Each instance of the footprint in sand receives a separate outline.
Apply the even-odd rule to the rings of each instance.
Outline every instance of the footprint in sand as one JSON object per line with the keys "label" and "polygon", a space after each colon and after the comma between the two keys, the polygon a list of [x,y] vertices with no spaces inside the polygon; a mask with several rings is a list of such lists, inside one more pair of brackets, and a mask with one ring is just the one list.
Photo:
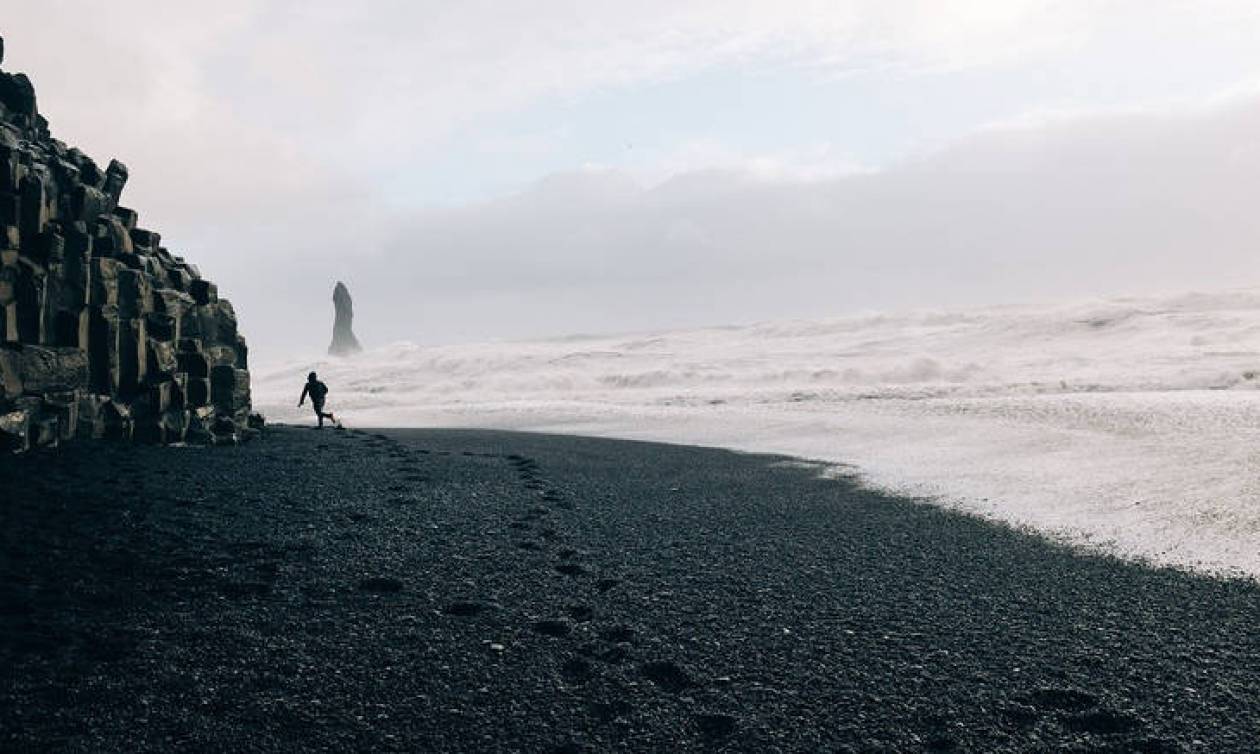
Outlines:
{"label": "footprint in sand", "polygon": [[1060,711],[1071,712],[1082,712],[1098,705],[1099,699],[1092,694],[1077,689],[1059,688],[1043,688],[1033,692],[1030,697],[1033,704],[1039,707]]}
{"label": "footprint in sand", "polygon": [[640,668],[642,675],[668,693],[679,693],[695,686],[695,682],[689,673],[675,663],[668,661],[652,661],[643,664]]}
{"label": "footprint in sand", "polygon": [[542,635],[557,638],[567,637],[572,631],[572,627],[566,622],[562,620],[540,620],[532,623],[531,628],[533,631]]}
{"label": "footprint in sand", "polygon": [[1061,723],[1067,729],[1074,732],[1106,735],[1132,732],[1140,728],[1144,725],[1143,721],[1135,715],[1104,709],[1069,715],[1062,718]]}
{"label": "footprint in sand", "polygon": [[594,615],[594,610],[590,606],[584,605],[572,605],[567,608],[568,615],[574,620],[578,622],[587,622],[593,619]]}
{"label": "footprint in sand", "polygon": [[738,726],[737,719],[731,715],[716,713],[701,713],[695,715],[693,719],[702,736],[708,739],[715,739],[727,737],[735,733]]}

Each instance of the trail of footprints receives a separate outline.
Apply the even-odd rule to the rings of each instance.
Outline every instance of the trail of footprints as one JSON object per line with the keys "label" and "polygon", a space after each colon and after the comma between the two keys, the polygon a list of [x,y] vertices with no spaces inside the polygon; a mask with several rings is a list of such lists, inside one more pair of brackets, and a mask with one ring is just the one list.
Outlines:
{"label": "trail of footprints", "polygon": [[[514,468],[523,487],[531,493],[531,499],[521,514],[508,525],[519,533],[535,533],[537,538],[526,537],[517,541],[517,548],[528,551],[551,551],[550,565],[554,572],[573,581],[576,589],[582,584],[593,593],[595,603],[604,599],[622,583],[616,577],[599,577],[588,563],[588,553],[565,544],[563,534],[547,520],[558,512],[574,511],[574,504],[543,476],[536,460],[512,453],[503,458]],[[586,686],[601,674],[601,665],[618,666],[632,660],[636,635],[633,628],[625,625],[597,625],[597,607],[578,601],[568,606],[564,616],[536,620],[529,625],[534,633],[556,640],[574,640],[578,625],[594,624],[579,634],[593,637],[562,657],[557,670],[559,677],[570,686]],[[687,671],[672,661],[654,660],[641,663],[637,671],[663,693],[678,694],[699,685]],[[737,727],[736,719],[729,715],[706,713],[694,716],[695,726],[704,737],[715,739],[733,734]],[[598,723],[609,723],[632,712],[634,708],[624,699],[592,699],[588,706]],[[554,752],[581,751],[581,745],[570,742],[555,747]]]}
{"label": "trail of footprints", "polygon": [[[503,460],[511,466],[528,496],[519,513],[507,526],[515,536],[515,547],[523,551],[547,555],[553,574],[570,582],[577,593],[588,589],[596,601],[607,598],[622,582],[618,577],[599,576],[588,562],[588,553],[567,545],[556,517],[575,510],[574,502],[543,476],[537,460],[516,454],[503,455],[465,451],[460,455]],[[556,673],[569,686],[586,686],[599,677],[601,665],[620,666],[632,660],[636,634],[633,628],[625,625],[597,625],[598,609],[577,597],[561,615],[533,620],[527,628],[544,640],[573,641],[582,636],[594,636],[560,657]],[[351,433],[400,464],[399,482],[389,486],[393,502],[403,505],[417,503],[414,486],[431,481],[417,464],[412,454],[450,456],[452,452],[411,449],[386,436],[351,429]],[[678,664],[665,660],[648,660],[637,666],[638,674],[663,693],[680,694],[699,685],[692,675]],[[732,735],[738,727],[735,716],[706,712],[693,716],[696,729],[704,738],[719,739]],[[624,699],[596,699],[588,705],[593,716],[599,723],[609,723],[634,711]],[[442,608],[443,614],[453,619],[477,618],[493,608],[488,604],[470,599],[449,603]],[[401,589],[401,582],[387,577],[372,577],[359,583],[360,590],[377,593],[390,593]],[[583,746],[570,742],[555,747],[554,752],[583,751]],[[503,644],[490,644],[495,651],[503,651]]]}
{"label": "trail of footprints", "polygon": [[[1003,717],[1013,727],[1026,730],[1034,728],[1048,714],[1052,722],[1073,733],[1084,733],[1102,736],[1127,736],[1138,735],[1146,723],[1135,713],[1116,710],[1109,707],[1096,695],[1079,689],[1055,687],[1044,687],[1035,690],[1025,697],[1027,704],[1019,703],[1008,706],[1002,712]],[[1157,737],[1146,737],[1126,741],[1127,750],[1142,754],[1171,754],[1182,750],[1174,741]]]}
{"label": "trail of footprints", "polygon": [[[507,526],[517,537],[515,547],[523,551],[548,555],[552,570],[560,577],[571,581],[575,590],[588,587],[597,603],[623,583],[616,577],[598,577],[587,562],[589,554],[565,544],[565,536],[552,521],[558,513],[575,511],[574,504],[544,477],[536,460],[516,454],[504,455],[463,451],[461,455],[506,461],[514,469],[521,485],[529,494],[521,511]],[[529,624],[529,631],[547,640],[572,641],[579,635],[595,637],[561,657],[556,673],[568,686],[585,686],[598,678],[601,665],[620,666],[632,659],[637,636],[632,627],[623,625],[596,625],[598,610],[579,599],[567,607],[564,615],[536,619]],[[1000,713],[1006,726],[1027,731],[1050,720],[1068,731],[1108,736],[1139,733],[1145,723],[1134,715],[1109,709],[1094,695],[1074,689],[1041,688],[1024,697],[1026,702],[1009,705]],[[401,464],[400,481],[388,487],[396,504],[407,505],[418,502],[414,486],[431,481],[411,454],[449,456],[452,452],[411,449],[386,436],[353,430],[349,431]],[[680,695],[700,685],[686,669],[669,660],[649,660],[639,663],[637,673],[664,694]],[[703,738],[717,742],[738,732],[738,719],[731,715],[703,711],[693,716],[693,723]],[[595,720],[607,724],[634,711],[624,698],[591,700],[588,706]],[[446,604],[441,612],[452,619],[473,619],[490,611],[493,606],[473,599]],[[364,579],[359,585],[362,591],[387,594],[402,590],[401,580],[381,576]],[[1176,744],[1157,737],[1130,741],[1133,751],[1155,754],[1178,751]],[[553,748],[554,752],[581,752],[583,746],[568,741]],[[950,749],[954,743],[945,735],[934,743]],[[503,651],[503,644],[490,644],[495,651]]]}

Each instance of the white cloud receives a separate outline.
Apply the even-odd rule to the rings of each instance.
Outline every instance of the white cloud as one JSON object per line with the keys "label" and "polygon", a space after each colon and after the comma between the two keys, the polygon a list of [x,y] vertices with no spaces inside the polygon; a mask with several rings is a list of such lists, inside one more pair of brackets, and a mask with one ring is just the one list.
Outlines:
{"label": "white cloud", "polygon": [[[159,131],[189,125],[213,102],[241,112],[254,126],[279,128],[312,149],[338,145],[378,161],[425,140],[447,136],[471,119],[520,107],[539,99],[686,75],[714,66],[753,61],[810,66],[842,72],[871,66],[893,66],[907,71],[978,66],[1069,51],[1114,12],[1149,26],[1153,19],[1222,18],[1232,23],[1256,22],[1249,3],[1223,0],[1192,6],[1166,2],[1162,13],[1144,3],[1029,0],[846,0],[645,0],[641,2],[519,3],[479,0],[458,3],[387,0],[356,4],[316,0],[234,0],[209,7],[136,0],[94,6],[55,0],[26,0],[5,12],[12,61],[38,72],[41,87],[67,133],[83,132],[108,149],[124,145],[143,157],[146,150],[118,131]],[[102,110],[127,112],[126,127],[99,123]]]}
{"label": "white cloud", "polygon": [[882,171],[821,181],[769,182],[730,172],[691,172],[649,189],[620,171],[592,171],[551,178],[519,196],[460,209],[426,213],[400,224],[376,275],[364,277],[363,285],[388,301],[407,297],[424,317],[362,314],[383,337],[457,338],[705,324],[883,308],[1249,284],[1260,277],[1260,219],[1251,206],[1260,189],[1260,98],[1190,113],[1106,115],[1055,121],[1040,127],[984,131],[947,149]]}
{"label": "white cloud", "polygon": [[620,167],[648,186],[657,185],[676,177],[701,171],[716,171],[745,176],[749,179],[774,182],[815,181],[871,171],[872,167],[863,165],[855,158],[842,152],[834,144],[822,142],[763,152],[754,152],[738,149],[713,139],[688,141],[674,146],[665,153],[649,152],[626,160]]}

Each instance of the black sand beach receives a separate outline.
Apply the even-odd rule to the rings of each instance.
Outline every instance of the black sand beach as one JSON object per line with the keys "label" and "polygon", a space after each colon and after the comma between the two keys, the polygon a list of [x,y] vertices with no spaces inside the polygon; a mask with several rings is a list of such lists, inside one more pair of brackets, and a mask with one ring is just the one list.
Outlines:
{"label": "black sand beach", "polygon": [[162,448],[83,444],[0,461],[0,751],[334,750],[594,752],[611,751],[1260,751],[1260,588],[1250,582],[1217,580],[1080,555],[1009,529],[812,475],[779,459],[686,447],[509,433],[438,431],[340,432],[281,427],[238,449]]}

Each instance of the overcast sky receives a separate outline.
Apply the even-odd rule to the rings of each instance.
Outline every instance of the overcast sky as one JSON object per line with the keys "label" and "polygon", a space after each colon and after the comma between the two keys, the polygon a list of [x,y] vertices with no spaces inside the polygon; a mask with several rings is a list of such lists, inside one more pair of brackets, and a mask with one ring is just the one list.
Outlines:
{"label": "overcast sky", "polygon": [[970,0],[603,2],[228,0],[189,2],[9,0],[1,19],[6,70],[30,73],[55,135],[104,161],[117,156],[133,170],[124,200],[177,252],[192,258],[233,300],[255,349],[263,357],[322,352],[330,336],[332,283],[345,279],[356,299],[356,331],[368,345],[403,339],[431,343],[836,315],[860,310],[1000,303],[1071,296],[1260,285],[1260,6],[1252,0]]}

